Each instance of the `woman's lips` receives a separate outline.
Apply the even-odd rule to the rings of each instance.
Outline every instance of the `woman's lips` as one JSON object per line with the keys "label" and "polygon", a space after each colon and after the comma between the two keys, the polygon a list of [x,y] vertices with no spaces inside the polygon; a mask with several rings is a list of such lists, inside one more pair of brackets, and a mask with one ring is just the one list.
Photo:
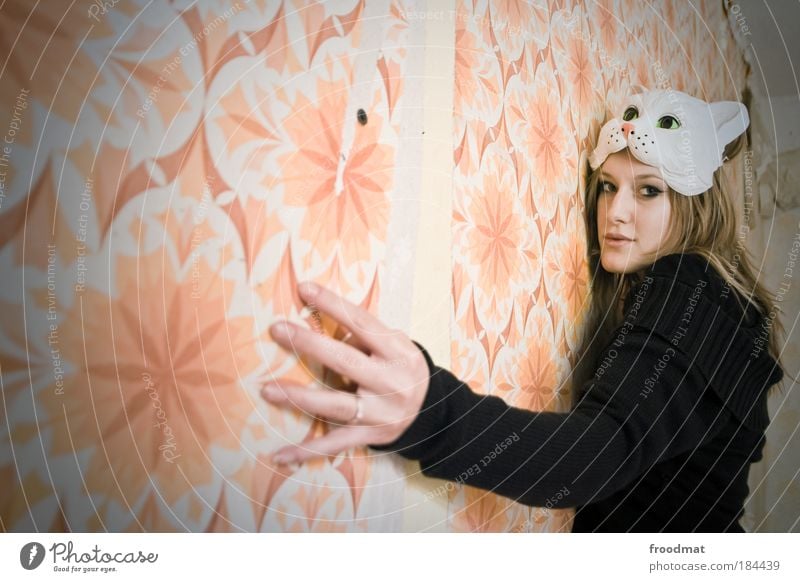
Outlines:
{"label": "woman's lips", "polygon": [[604,238],[606,245],[615,246],[623,246],[633,241],[632,239],[626,238],[621,235],[606,235]]}

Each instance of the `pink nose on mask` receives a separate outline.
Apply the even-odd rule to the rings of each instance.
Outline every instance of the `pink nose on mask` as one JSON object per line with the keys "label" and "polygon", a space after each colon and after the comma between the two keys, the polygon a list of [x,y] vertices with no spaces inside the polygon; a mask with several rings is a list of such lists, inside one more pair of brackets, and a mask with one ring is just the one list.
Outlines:
{"label": "pink nose on mask", "polygon": [[622,124],[621,129],[621,130],[627,140],[629,134],[634,128],[633,124],[627,122]]}

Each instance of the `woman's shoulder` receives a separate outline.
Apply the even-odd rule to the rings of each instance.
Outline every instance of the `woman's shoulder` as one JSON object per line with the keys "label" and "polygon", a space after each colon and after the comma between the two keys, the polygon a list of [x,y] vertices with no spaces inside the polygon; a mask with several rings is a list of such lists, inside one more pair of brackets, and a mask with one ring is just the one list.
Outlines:
{"label": "woman's shoulder", "polygon": [[713,264],[704,256],[693,253],[674,253],[658,258],[646,271],[645,280],[658,279],[657,289],[662,294],[680,295],[680,291],[720,308],[727,316],[735,321],[739,329],[752,329],[760,325],[762,318],[755,306],[740,295],[726,280]]}
{"label": "woman's shoulder", "polygon": [[[715,316],[724,300],[724,281],[704,257],[694,254],[678,253],[662,256],[641,273],[638,281],[631,289],[626,300],[625,309],[626,316],[642,326],[655,326],[660,329],[676,326],[678,321],[690,321],[685,312],[690,312],[692,323],[696,323],[700,319],[714,320],[715,325],[721,324]],[[705,320],[703,326],[710,325]]]}
{"label": "woman's shoulder", "polygon": [[642,303],[649,304],[661,311],[663,306],[675,306],[677,302],[683,302],[687,296],[694,295],[695,300],[702,298],[706,301],[713,300],[719,293],[719,282],[722,278],[715,274],[713,268],[703,256],[692,254],[675,253],[661,257],[639,274],[637,282],[629,289],[624,308],[626,313],[633,309],[637,312]]}
{"label": "woman's shoulder", "polygon": [[673,253],[659,258],[645,271],[648,276],[667,278],[686,284],[692,284],[703,279],[707,284],[713,279],[721,277],[707,259],[701,255],[692,253]]}
{"label": "woman's shoulder", "polygon": [[681,349],[703,374],[728,408],[752,430],[763,430],[768,422],[765,400],[762,396],[765,389],[781,379],[782,374],[766,348],[769,329],[764,326],[765,320],[749,302],[737,297],[736,292],[703,256],[692,254],[672,254],[660,258],[645,271],[643,279],[632,289],[633,300],[628,302],[626,314],[631,326],[638,326],[658,335],[677,349]]}

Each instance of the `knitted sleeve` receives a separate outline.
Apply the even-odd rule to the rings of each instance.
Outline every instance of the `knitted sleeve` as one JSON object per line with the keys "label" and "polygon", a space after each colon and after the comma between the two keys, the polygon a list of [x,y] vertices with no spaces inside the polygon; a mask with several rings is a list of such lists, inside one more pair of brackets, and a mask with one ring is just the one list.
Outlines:
{"label": "knitted sleeve", "polygon": [[479,395],[448,371],[435,366],[426,350],[419,344],[429,366],[430,381],[422,409],[412,425],[394,443],[370,446],[377,450],[394,451],[409,459],[419,460],[423,474],[488,490],[530,506],[571,507],[601,500],[626,486],[656,463],[683,453],[714,437],[729,416],[716,393],[706,387],[708,383],[684,352],[666,339],[645,328],[633,326],[621,341],[609,345],[601,356],[594,378],[583,387],[582,397],[570,413],[536,412],[508,406],[500,397]]}

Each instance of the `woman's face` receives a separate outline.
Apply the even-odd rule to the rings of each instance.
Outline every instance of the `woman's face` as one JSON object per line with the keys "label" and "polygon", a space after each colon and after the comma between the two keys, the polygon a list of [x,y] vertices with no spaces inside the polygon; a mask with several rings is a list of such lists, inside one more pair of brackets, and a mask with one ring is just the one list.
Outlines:
{"label": "woman's face", "polygon": [[659,256],[667,254],[664,245],[670,224],[671,208],[667,186],[658,169],[638,161],[626,149],[608,156],[602,166],[600,188],[597,204],[597,224],[602,266],[607,272],[625,274],[635,272],[647,267],[653,262],[646,254],[658,252]]}

